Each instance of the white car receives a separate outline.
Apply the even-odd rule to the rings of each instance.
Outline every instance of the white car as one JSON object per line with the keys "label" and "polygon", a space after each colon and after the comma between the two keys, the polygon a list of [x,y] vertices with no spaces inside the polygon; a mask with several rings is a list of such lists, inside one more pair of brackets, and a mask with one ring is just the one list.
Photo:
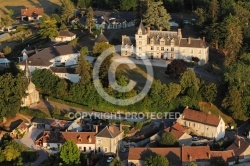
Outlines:
{"label": "white car", "polygon": [[110,163],[113,159],[113,157],[108,157],[107,162]]}

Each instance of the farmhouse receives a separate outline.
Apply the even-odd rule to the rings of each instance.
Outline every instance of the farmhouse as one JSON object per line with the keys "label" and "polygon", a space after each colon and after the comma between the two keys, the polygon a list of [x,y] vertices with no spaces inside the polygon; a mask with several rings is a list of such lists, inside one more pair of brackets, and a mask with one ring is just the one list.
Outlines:
{"label": "farmhouse", "polygon": [[33,7],[29,8],[21,9],[21,20],[24,21],[24,20],[28,21],[39,20],[42,16],[43,12],[44,14],[44,9],[42,8],[38,8]]}

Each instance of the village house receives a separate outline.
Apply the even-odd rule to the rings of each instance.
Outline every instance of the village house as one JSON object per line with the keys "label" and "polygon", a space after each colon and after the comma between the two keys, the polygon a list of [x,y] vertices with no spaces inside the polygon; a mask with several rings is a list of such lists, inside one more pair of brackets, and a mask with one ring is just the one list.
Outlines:
{"label": "village house", "polygon": [[157,148],[149,148],[141,147],[137,147],[135,148],[130,148],[128,156],[128,166],[143,166],[144,164],[145,159],[151,155],[158,154],[162,156],[167,158],[171,166],[180,166],[181,164],[181,147],[175,147]]}
{"label": "village house", "polygon": [[236,158],[233,150],[226,150],[224,151],[210,151],[211,157],[211,162],[214,161],[223,160],[229,165],[234,165],[236,161]]}
{"label": "village house", "polygon": [[208,113],[208,114],[203,112],[197,111],[187,108],[185,108],[183,112],[177,120],[178,124],[179,123],[183,126],[191,128],[194,132],[201,136],[208,137],[206,138],[214,139],[217,141],[225,136],[225,123],[223,119],[219,116],[220,117],[210,114],[212,113]]}
{"label": "village house", "polygon": [[[177,139],[180,146],[184,146],[183,145],[187,146],[192,144],[192,136],[186,133],[186,129],[183,127],[177,122],[177,123],[174,124],[174,125],[163,130],[163,132],[169,132],[173,134]],[[160,141],[160,136],[162,133],[161,131],[158,135],[157,140]]]}
{"label": "village house", "polygon": [[210,166],[210,160],[211,156],[210,151],[210,147],[208,146],[182,146],[181,158],[182,162],[182,166],[186,166],[187,165],[191,162],[195,162],[197,165],[202,166]]}
{"label": "village house", "polygon": [[22,102],[21,107],[28,107],[36,105],[40,100],[39,96],[39,92],[36,89],[35,85],[31,80],[30,72],[29,69],[28,64],[26,59],[25,63],[25,67],[24,71],[26,80],[27,78],[28,84],[26,91],[26,96],[22,98]]}
{"label": "village house", "polygon": [[197,39],[189,37],[183,39],[181,29],[178,29],[178,31],[163,31],[162,29],[158,30],[151,30],[149,26],[146,30],[141,21],[138,30],[136,35],[135,33],[135,43],[131,43],[130,37],[122,36],[122,40],[121,53],[122,56],[132,56],[138,59],[154,58],[155,59],[167,59],[171,60],[176,59],[182,59],[186,61],[191,61],[193,57],[197,57],[200,61],[197,63],[200,65],[204,65],[208,60],[209,48],[205,41],[205,38],[201,39],[199,38]]}
{"label": "village house", "polygon": [[250,143],[242,137],[238,136],[237,135],[234,141],[227,149],[228,150],[233,150],[236,158],[236,162],[242,163],[246,162],[250,162]]}
{"label": "village house", "polygon": [[10,61],[5,57],[3,53],[0,52],[0,66],[1,66],[5,67],[9,65]]}
{"label": "village house", "polygon": [[23,120],[10,134],[11,137],[14,138],[19,138],[23,136],[27,131],[28,133],[29,125],[29,124],[24,122]]}
{"label": "village house", "polygon": [[76,34],[73,33],[69,31],[65,30],[60,30],[58,35],[59,36],[55,38],[51,41],[58,42],[65,42],[74,40],[76,38]]}
{"label": "village house", "polygon": [[124,132],[122,130],[122,125],[120,125],[120,128],[117,127],[113,125],[108,125],[99,132],[97,130],[98,128],[98,126],[96,126],[96,133],[97,131],[96,137],[96,146],[97,152],[107,153],[108,152],[116,153],[119,147],[119,143],[123,138],[123,134]]}
{"label": "village house", "polygon": [[96,144],[95,134],[97,133],[93,132],[69,132],[49,131],[44,131],[41,137],[38,138],[35,142],[36,145],[40,146],[45,149],[51,149],[57,152],[62,145],[62,144],[66,142],[66,140],[71,140],[77,145],[78,149],[82,152],[88,152],[95,151],[95,142]]}
{"label": "village house", "polygon": [[61,78],[64,78],[69,80],[74,83],[77,83],[80,79],[80,78],[79,74],[76,73],[76,69],[75,68],[59,67],[50,67],[50,70],[56,75]]}
{"label": "village house", "polygon": [[40,19],[41,18],[43,13],[44,13],[44,9],[43,8],[39,8],[31,7],[29,8],[21,9],[21,20],[24,21],[32,21],[36,20],[36,21]]}

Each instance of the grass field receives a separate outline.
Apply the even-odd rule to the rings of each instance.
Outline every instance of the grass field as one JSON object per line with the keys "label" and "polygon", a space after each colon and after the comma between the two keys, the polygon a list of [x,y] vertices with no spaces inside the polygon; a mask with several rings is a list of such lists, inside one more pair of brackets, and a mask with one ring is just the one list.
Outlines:
{"label": "grass field", "polygon": [[8,14],[7,13],[9,9],[10,11],[10,9],[14,11],[14,15],[15,17],[20,16],[21,13],[20,12],[22,8],[29,7],[37,7],[44,8],[45,13],[47,14],[54,13],[56,8],[58,8],[59,9],[61,4],[60,0],[17,0],[0,0],[0,15]]}

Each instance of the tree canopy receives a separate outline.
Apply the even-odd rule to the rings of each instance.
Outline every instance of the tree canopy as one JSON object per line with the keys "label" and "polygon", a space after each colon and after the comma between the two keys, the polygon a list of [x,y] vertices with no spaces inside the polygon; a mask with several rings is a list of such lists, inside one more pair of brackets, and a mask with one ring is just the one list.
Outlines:
{"label": "tree canopy", "polygon": [[175,78],[179,76],[188,69],[187,68],[187,67],[184,61],[185,60],[179,59],[174,59],[170,64],[169,63],[165,72],[165,74],[171,77],[174,77]]}
{"label": "tree canopy", "polygon": [[61,147],[59,153],[60,157],[65,164],[70,165],[76,165],[80,163],[80,152],[76,144],[71,140],[67,140]]}
{"label": "tree canopy", "polygon": [[177,139],[171,132],[163,132],[161,135],[161,137],[159,142],[161,146],[172,146],[176,145],[178,140]]}
{"label": "tree canopy", "polygon": [[145,159],[144,164],[146,166],[164,166],[162,165],[166,166],[169,166],[169,164],[168,160],[164,157],[160,155],[156,154],[149,156]]}

